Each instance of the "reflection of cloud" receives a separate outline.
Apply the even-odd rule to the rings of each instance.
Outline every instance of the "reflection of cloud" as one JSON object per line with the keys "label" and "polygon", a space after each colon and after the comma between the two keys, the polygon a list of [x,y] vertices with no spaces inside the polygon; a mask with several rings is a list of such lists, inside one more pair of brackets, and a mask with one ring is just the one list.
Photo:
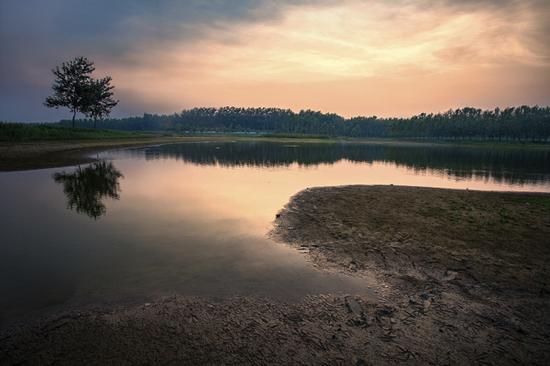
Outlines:
{"label": "reflection of cloud", "polygon": [[[47,4],[7,0],[0,4],[1,40],[5,51],[0,57],[0,66],[5,73],[0,94],[9,104],[1,105],[2,113],[21,114],[20,109],[12,109],[14,86],[21,88],[19,99],[32,90],[37,99],[41,89],[47,95],[50,76],[45,70],[67,57],[82,53],[96,60],[100,72],[113,74],[116,84],[123,93],[119,110],[125,113],[170,112],[187,106],[236,104],[243,105],[272,104],[303,108],[319,108],[292,90],[320,83],[356,83],[362,80],[367,90],[371,79],[382,80],[381,87],[385,90],[399,78],[417,78],[417,84],[427,75],[441,75],[452,83],[455,78],[488,79],[481,74],[510,69],[516,76],[537,73],[550,82],[549,64],[550,46],[546,39],[549,33],[550,2],[539,0],[519,1],[509,0],[455,1],[399,0],[390,2],[378,0],[311,1],[188,1],[184,2],[160,1],[83,2],[82,6],[63,0]],[[346,90],[330,88],[323,90],[330,102],[321,108],[349,115],[362,108],[358,97],[348,100],[339,96]],[[512,104],[533,104],[549,98],[550,91],[523,80],[524,88],[516,91]],[[501,74],[502,83],[482,87],[497,94],[489,99],[480,99],[477,105],[491,107],[510,102],[508,97],[498,98],[504,86],[512,76]],[[471,90],[456,90],[456,97],[425,107],[428,111],[451,107]],[[399,105],[407,102],[397,89],[379,91],[387,96],[396,93],[394,114],[410,113],[409,109],[400,110]],[[446,91],[432,88],[422,90],[428,98]],[[275,83],[284,95],[273,95],[269,87]],[[364,114],[382,114],[386,112],[363,109]],[[43,113],[39,101],[33,99],[37,112]],[[263,91],[249,85],[267,84]]]}

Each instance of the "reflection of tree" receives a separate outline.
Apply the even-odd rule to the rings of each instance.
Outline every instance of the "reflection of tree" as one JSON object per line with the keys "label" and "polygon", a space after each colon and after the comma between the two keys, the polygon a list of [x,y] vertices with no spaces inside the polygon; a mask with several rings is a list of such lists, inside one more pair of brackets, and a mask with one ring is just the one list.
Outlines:
{"label": "reflection of tree", "polygon": [[79,167],[75,172],[71,173],[62,172],[54,174],[53,178],[58,183],[63,184],[65,194],[68,200],[68,207],[75,210],[79,213],[84,213],[93,218],[96,219],[105,214],[106,208],[101,199],[106,197],[119,199],[119,192],[120,188],[118,180],[123,176],[121,172],[117,170],[111,162],[100,161],[84,168]]}

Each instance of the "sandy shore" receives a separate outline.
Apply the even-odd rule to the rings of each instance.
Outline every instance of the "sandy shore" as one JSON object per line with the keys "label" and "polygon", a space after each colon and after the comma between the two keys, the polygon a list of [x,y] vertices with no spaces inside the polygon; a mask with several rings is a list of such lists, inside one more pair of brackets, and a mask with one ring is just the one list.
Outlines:
{"label": "sandy shore", "polygon": [[170,297],[137,306],[95,310],[69,311],[33,323],[0,331],[0,364],[112,365],[139,364],[273,365],[286,364],[315,365],[390,365],[400,364],[465,365],[549,364],[550,356],[550,271],[546,265],[550,257],[550,195],[536,194],[478,192],[390,186],[350,186],[309,189],[297,194],[279,214],[271,236],[306,251],[314,264],[325,270],[349,272],[364,279],[378,292],[378,299],[354,296],[317,295],[292,304],[264,298],[245,297],[218,299],[191,297]]}

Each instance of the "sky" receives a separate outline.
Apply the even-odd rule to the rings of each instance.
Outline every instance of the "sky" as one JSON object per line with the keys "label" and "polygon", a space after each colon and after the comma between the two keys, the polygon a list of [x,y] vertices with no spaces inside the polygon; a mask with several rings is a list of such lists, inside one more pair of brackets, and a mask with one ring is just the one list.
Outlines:
{"label": "sky", "polygon": [[423,112],[436,112],[467,106],[490,108],[520,105],[550,105],[550,0],[386,0],[214,0],[210,1],[144,0],[0,0],[0,121],[51,121],[70,117],[68,110],[50,110],[43,106],[43,99],[51,93],[52,68],[76,56],[84,56],[95,62],[97,76],[112,75],[119,104],[113,113],[114,117],[133,116],[145,113],[170,113],[201,106],[281,107],[295,110],[310,109],[337,113],[347,117],[359,115],[406,116]]}

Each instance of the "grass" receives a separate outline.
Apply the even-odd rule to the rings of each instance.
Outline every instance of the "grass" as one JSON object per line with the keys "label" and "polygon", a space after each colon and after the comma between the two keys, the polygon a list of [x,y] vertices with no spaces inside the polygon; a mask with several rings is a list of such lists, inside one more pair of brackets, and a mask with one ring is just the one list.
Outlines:
{"label": "grass", "polygon": [[222,133],[208,134],[185,134],[181,135],[170,133],[157,133],[137,131],[123,131],[65,127],[54,124],[12,123],[0,123],[0,142],[16,143],[21,142],[47,141],[94,140],[137,138],[166,136],[175,137],[190,137],[212,139],[226,138],[232,140],[294,142],[324,142],[333,143],[337,142],[366,143],[375,144],[422,145],[452,146],[494,148],[498,147],[550,149],[550,143],[533,143],[504,141],[500,142],[490,141],[459,141],[425,140],[382,138],[362,138],[304,134],[282,133],[250,134],[226,134]]}
{"label": "grass", "polygon": [[146,137],[152,135],[139,132],[131,132],[93,129],[75,128],[68,128],[55,125],[41,124],[11,123],[0,123],[0,141],[7,142],[26,142],[37,141],[60,140],[89,140],[110,139],[131,138]]}
{"label": "grass", "polygon": [[304,134],[300,134],[296,133],[297,134],[287,133],[271,133],[267,134],[263,134],[259,135],[260,137],[271,138],[293,139],[320,139],[325,140],[332,139],[336,139],[339,137],[335,136],[319,135]]}

